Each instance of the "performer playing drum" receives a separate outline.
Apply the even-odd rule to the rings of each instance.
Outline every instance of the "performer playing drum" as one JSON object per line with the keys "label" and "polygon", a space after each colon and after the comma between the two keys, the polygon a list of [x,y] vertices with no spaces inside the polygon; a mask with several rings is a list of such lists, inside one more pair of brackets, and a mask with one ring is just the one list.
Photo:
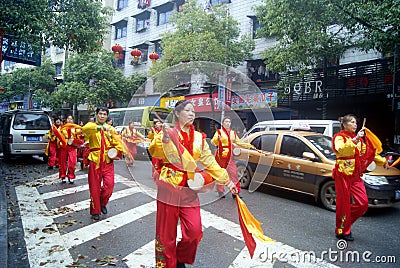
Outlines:
{"label": "performer playing drum", "polygon": [[145,138],[135,127],[133,121],[129,122],[128,128],[124,129],[121,134],[123,138],[123,141],[128,149],[130,153],[130,155],[126,158],[126,162],[128,166],[132,165],[137,152],[136,148],[136,144],[141,141],[145,140]]}

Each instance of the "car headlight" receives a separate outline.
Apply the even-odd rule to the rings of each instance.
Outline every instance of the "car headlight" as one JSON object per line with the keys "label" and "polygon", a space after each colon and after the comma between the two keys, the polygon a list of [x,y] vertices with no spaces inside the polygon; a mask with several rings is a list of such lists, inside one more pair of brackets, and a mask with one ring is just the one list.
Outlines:
{"label": "car headlight", "polygon": [[364,182],[368,184],[377,186],[382,185],[389,184],[388,181],[385,176],[375,176],[367,174],[363,174],[362,178],[364,181]]}

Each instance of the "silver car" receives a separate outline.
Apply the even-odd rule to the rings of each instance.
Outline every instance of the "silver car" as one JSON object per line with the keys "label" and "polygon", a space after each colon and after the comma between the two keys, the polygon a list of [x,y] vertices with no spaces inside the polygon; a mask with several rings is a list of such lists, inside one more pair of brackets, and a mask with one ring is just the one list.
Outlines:
{"label": "silver car", "polygon": [[15,155],[38,155],[46,158],[45,151],[47,144],[46,134],[47,134],[51,126],[51,119],[46,111],[15,110],[7,111],[0,115],[0,134],[1,144],[0,149],[3,153],[3,156],[6,160]]}

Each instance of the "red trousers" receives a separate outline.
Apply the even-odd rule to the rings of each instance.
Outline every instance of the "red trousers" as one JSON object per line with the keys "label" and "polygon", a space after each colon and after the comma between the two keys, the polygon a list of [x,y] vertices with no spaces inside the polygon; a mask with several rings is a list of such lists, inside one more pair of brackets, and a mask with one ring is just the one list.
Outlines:
{"label": "red trousers", "polygon": [[70,180],[75,179],[75,168],[77,160],[77,156],[76,147],[68,145],[64,147],[59,148],[59,178],[64,178],[67,176]]}
{"label": "red trousers", "polygon": [[128,159],[127,158],[126,163],[129,165],[133,163],[137,153],[136,144],[137,143],[125,142],[126,146],[128,149],[133,159]]}
{"label": "red trousers", "polygon": [[[155,246],[156,260],[156,267],[176,268],[177,262],[190,264],[194,264],[197,249],[202,237],[202,227],[201,223],[199,199],[196,193],[186,187],[180,187],[176,188],[164,182],[158,182],[157,210],[156,221],[156,242]],[[182,234],[182,239],[176,244],[178,219],[180,222]],[[161,263],[165,266],[160,265]]]}
{"label": "red trousers", "polygon": [[364,215],[368,208],[368,198],[366,192],[364,181],[359,177],[353,178],[349,177],[345,178],[339,175],[335,180],[336,196],[336,228],[335,230],[336,234],[341,234],[346,235],[350,234],[352,224],[359,218]]}
{"label": "red trousers", "polygon": [[[238,193],[238,195],[241,191],[240,182],[238,178],[237,168],[236,163],[236,161],[231,157],[226,168],[226,169],[231,180],[236,186]],[[217,192],[224,192],[224,185],[220,185],[216,184],[216,188]]]}
{"label": "red trousers", "polygon": [[57,143],[55,140],[54,142],[50,142],[49,145],[48,162],[48,166],[57,166],[59,165],[58,160]]}
{"label": "red trousers", "polygon": [[91,200],[90,209],[90,215],[101,214],[101,206],[106,206],[113,192],[114,186],[114,166],[113,162],[108,164],[104,163],[102,168],[96,168],[96,163],[91,161],[89,162],[88,181]]}

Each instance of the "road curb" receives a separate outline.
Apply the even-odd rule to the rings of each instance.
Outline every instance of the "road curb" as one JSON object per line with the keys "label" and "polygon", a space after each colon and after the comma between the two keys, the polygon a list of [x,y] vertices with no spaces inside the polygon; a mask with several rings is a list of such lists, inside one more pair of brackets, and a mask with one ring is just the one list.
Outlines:
{"label": "road curb", "polygon": [[7,229],[8,231],[7,224],[7,207],[6,194],[4,182],[3,178],[0,175],[0,257],[1,255],[0,262],[0,267],[9,267],[7,266],[8,260],[8,242]]}

